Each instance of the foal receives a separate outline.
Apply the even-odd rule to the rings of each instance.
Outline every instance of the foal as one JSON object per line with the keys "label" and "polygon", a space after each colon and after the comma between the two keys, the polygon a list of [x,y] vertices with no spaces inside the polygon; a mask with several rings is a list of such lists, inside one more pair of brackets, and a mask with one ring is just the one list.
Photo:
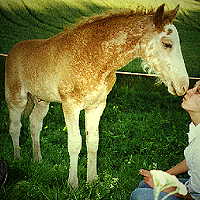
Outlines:
{"label": "foal", "polygon": [[87,154],[87,181],[90,182],[96,179],[97,175],[97,152],[99,140],[98,126],[101,115],[106,105],[106,99],[114,84],[116,79],[115,72],[127,64],[136,57],[140,57],[150,64],[151,70],[158,74],[160,78],[168,87],[169,92],[176,95],[183,95],[188,88],[189,81],[182,55],[177,31],[172,22],[176,15],[178,8],[164,13],[164,3],[155,12],[129,11],[117,13],[111,13],[93,17],[48,39],[22,41],[14,46],[10,52],[6,61],[5,90],[6,99],[9,110],[10,124],[9,132],[12,138],[14,149],[14,158],[20,158],[20,152],[19,139],[21,124],[21,115],[27,104],[27,95],[29,94],[34,101],[35,105],[30,116],[30,129],[33,145],[33,154],[34,160],[41,160],[40,142],[39,140],[42,127],[43,119],[47,114],[50,102],[61,102],[68,133],[68,150],[70,158],[69,180],[69,184],[74,187],[78,186],[77,168],[78,162],[78,156],[82,145],[82,141],[79,129],[79,113],[83,108],[85,112]]}

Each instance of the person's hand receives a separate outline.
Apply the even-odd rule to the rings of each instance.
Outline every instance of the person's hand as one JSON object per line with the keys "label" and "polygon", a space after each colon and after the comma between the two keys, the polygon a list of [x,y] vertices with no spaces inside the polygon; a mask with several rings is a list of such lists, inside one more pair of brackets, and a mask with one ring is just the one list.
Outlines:
{"label": "person's hand", "polygon": [[[144,176],[144,182],[150,186],[150,187],[154,188],[154,184],[152,175],[151,175],[150,171],[142,169],[138,172],[143,176]],[[171,187],[167,188],[161,191],[164,192],[169,193],[175,191],[176,189],[176,187]]]}
{"label": "person's hand", "polygon": [[149,186],[153,188],[154,186],[153,179],[150,173],[150,171],[142,169],[138,172],[143,176],[144,176],[144,182],[149,185]]}

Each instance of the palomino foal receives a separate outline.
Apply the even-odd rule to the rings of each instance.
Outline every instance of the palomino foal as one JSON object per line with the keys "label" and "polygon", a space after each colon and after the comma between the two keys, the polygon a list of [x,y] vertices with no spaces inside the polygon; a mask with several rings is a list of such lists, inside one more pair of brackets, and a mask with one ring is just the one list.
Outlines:
{"label": "palomino foal", "polygon": [[6,99],[9,109],[10,125],[9,132],[12,138],[14,149],[14,157],[19,159],[20,155],[19,139],[21,124],[21,115],[27,104],[27,94],[31,95],[34,100],[35,105],[30,116],[30,129],[33,145],[33,154],[34,160],[41,160],[40,144],[39,140],[42,127],[43,119],[46,116],[50,102],[61,102],[68,132],[68,150],[70,158],[69,180],[69,184],[76,188],[78,184],[77,170],[78,160],[78,156],[82,145],[82,141],[79,129],[79,113],[83,108],[85,111],[86,137],[87,149],[87,181],[90,182],[96,179],[97,175],[97,152],[99,140],[98,126],[100,118],[106,105],[106,99],[114,84],[116,79],[115,71],[124,66],[136,57],[140,57],[149,63],[151,70],[158,74],[161,80],[166,84],[170,93],[178,95],[183,95],[188,88],[188,77],[181,52],[179,39],[177,31],[172,22],[176,15],[178,8],[164,13],[164,5],[162,5],[154,12],[139,12],[129,11],[117,13],[111,13],[93,17],[48,39],[22,41],[16,44],[9,53],[6,63],[5,88],[6,92]]}

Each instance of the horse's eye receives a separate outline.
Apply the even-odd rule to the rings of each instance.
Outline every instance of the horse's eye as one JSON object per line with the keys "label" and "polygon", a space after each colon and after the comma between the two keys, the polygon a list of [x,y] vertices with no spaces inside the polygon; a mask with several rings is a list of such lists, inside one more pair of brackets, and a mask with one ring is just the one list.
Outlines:
{"label": "horse's eye", "polygon": [[172,48],[172,44],[170,43],[162,42],[163,47],[166,48]]}

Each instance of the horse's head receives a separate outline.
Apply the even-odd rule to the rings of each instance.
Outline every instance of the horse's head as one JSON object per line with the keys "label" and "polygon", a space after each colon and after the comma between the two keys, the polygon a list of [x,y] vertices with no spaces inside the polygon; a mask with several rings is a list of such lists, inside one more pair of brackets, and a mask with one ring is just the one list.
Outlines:
{"label": "horse's head", "polygon": [[179,36],[176,27],[171,23],[176,16],[179,6],[178,6],[173,10],[164,13],[164,3],[156,11],[153,16],[153,22],[151,28],[152,34],[148,35],[146,41],[148,41],[145,47],[145,59],[149,65],[151,70],[155,72],[155,73],[159,75],[161,81],[165,83],[168,88],[168,90],[171,94],[180,96],[184,94],[187,90],[189,85],[189,80],[188,76],[181,51]]}

